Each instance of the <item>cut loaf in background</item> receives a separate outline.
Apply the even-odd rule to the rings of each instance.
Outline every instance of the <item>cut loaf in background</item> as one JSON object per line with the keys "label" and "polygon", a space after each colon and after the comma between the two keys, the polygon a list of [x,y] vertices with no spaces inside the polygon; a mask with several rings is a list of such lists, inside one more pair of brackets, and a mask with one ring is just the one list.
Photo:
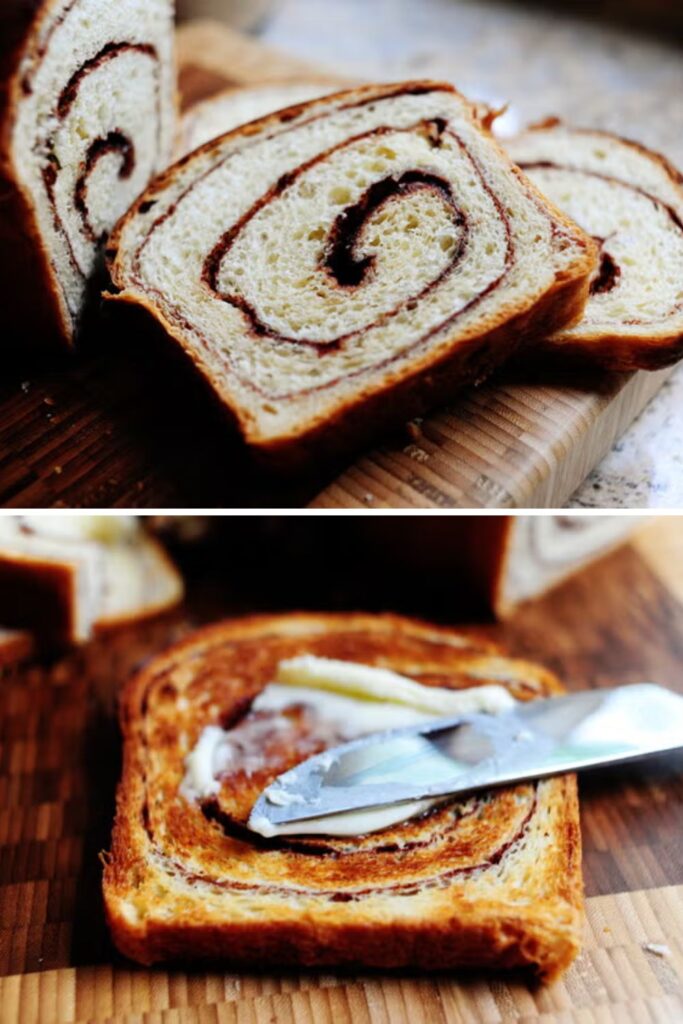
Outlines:
{"label": "cut loaf in background", "polygon": [[306,82],[302,81],[257,85],[247,87],[227,89],[191,107],[182,117],[179,130],[179,138],[176,151],[179,158],[217,137],[251,121],[277,111],[324,95],[332,91],[332,86],[326,87],[317,82]]}
{"label": "cut loaf in background", "polygon": [[[465,635],[393,616],[292,614],[235,620],[204,629],[149,662],[128,685],[121,704],[124,758],[111,851],[104,872],[105,905],[114,940],[124,954],[146,965],[164,960],[225,959],[229,964],[444,969],[465,965],[500,967],[532,966],[548,978],[566,968],[579,950],[582,909],[581,853],[575,776],[565,776],[501,789],[466,800],[447,801],[419,817],[365,835],[265,840],[244,828],[254,802],[266,784],[320,747],[316,712],[305,700],[281,711],[249,710],[252,703],[275,678],[281,661],[305,654],[391,669],[427,687],[469,689],[491,684],[504,687],[513,698],[528,700],[560,691],[556,678],[537,666],[503,656],[496,648]],[[199,738],[211,726],[235,741],[210,796],[197,798],[185,775]]]}
{"label": "cut loaf in background", "polygon": [[605,132],[573,129],[553,119],[505,143],[510,154],[545,195],[599,242],[601,259],[583,319],[575,326],[557,331],[547,342],[556,353],[591,360],[613,370],[656,369],[670,364],[683,357],[683,177],[665,158],[636,143]]}
{"label": "cut loaf in background", "polygon": [[472,106],[450,86],[430,81],[365,87],[294,107],[243,127],[192,154],[157,179],[119,224],[109,244],[110,269],[119,300],[146,308],[187,353],[232,414],[247,441],[265,455],[290,463],[303,461],[316,450],[341,451],[451,395],[461,386],[481,379],[525,341],[575,321],[582,312],[595,262],[595,243],[549,205],[508,160]]}
{"label": "cut loaf in background", "polygon": [[498,618],[509,617],[521,604],[540,597],[626,541],[647,520],[646,516],[545,514],[541,515],[451,516],[425,519],[416,544],[415,518],[393,517],[389,520],[375,517],[362,517],[355,520],[355,536],[353,546],[359,565],[370,566],[373,575],[389,574],[393,565],[401,564],[402,589],[419,593],[440,587],[443,601],[448,602],[450,593],[455,608],[463,605],[463,594],[471,595],[469,611],[474,611],[482,598]]}
{"label": "cut loaf in background", "polygon": [[175,73],[173,55],[173,0],[46,0],[38,2],[3,0],[0,16],[0,194],[3,200],[0,227],[0,260],[4,342],[15,341],[21,347],[71,341],[87,296],[88,282],[97,267],[102,240],[155,173],[165,168],[171,156],[175,126]]}
{"label": "cut loaf in background", "polygon": [[220,516],[154,516],[152,525],[169,544],[206,547],[205,556],[215,565],[224,565],[238,589],[246,591],[254,577],[252,553],[256,549],[270,570],[267,582],[260,583],[260,593],[268,586],[268,604],[278,604],[286,595],[295,604],[337,601],[335,607],[391,607],[429,615],[436,607],[451,618],[471,620],[490,610],[499,618],[507,618],[523,603],[540,597],[625,542],[648,520],[649,516],[565,513],[536,515],[346,516],[336,519],[334,544],[331,548],[326,520],[307,517],[298,521],[285,516],[224,518]]}
{"label": "cut loaf in background", "polygon": [[148,534],[135,516],[70,516],[14,515],[0,518],[0,621],[3,625],[30,630],[47,643],[74,643],[88,640],[95,628],[112,626],[156,613],[177,603],[183,595],[182,579],[160,544]]}

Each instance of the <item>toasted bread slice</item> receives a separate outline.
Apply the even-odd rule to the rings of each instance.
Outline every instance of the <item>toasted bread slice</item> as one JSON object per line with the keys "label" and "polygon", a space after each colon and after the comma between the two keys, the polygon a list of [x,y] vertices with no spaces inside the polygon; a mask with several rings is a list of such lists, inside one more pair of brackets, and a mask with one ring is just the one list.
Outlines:
{"label": "toasted bread slice", "polygon": [[159,542],[145,531],[134,516],[113,517],[16,515],[0,518],[0,621],[5,625],[33,630],[40,640],[49,644],[71,644],[87,640],[95,629],[106,628],[154,614],[177,603],[183,596],[182,578]]}
{"label": "toasted bread slice", "polygon": [[220,792],[207,802],[181,794],[185,759],[207,725],[236,726],[247,713],[252,700],[273,677],[280,660],[305,653],[391,668],[425,685],[465,688],[498,682],[522,701],[562,690],[552,674],[529,663],[504,657],[496,648],[465,635],[394,616],[293,614],[232,620],[200,631],[150,662],[127,686],[120,705],[125,757],[110,855],[105,856],[104,893],[108,920],[115,943],[125,955],[146,964],[169,959],[224,959],[234,964],[342,965],[436,969],[465,965],[532,966],[547,978],[567,967],[579,949],[582,903],[577,792],[574,775],[502,789],[482,796],[443,804],[421,817],[362,837],[263,840],[243,828],[256,796],[274,777],[306,756],[305,744],[285,742],[265,722],[258,751],[266,758],[260,767],[245,756],[221,777]]}
{"label": "toasted bread slice", "polygon": [[551,332],[580,318],[596,261],[596,244],[545,200],[507,158],[472,105],[446,83],[412,82],[366,86],[308,102],[247,124],[195,151],[156,180],[117,226],[107,250],[117,300],[149,311],[208,381],[246,439],[263,458],[289,466],[309,462],[314,454],[341,452],[453,394],[461,386],[481,380],[525,340]]}
{"label": "toasted bread slice", "polygon": [[643,146],[607,132],[572,128],[552,119],[505,143],[509,152],[539,188],[600,244],[599,270],[591,284],[591,294],[581,321],[550,336],[544,347],[556,355],[593,362],[612,370],[659,369],[683,358],[683,177],[663,156]]}

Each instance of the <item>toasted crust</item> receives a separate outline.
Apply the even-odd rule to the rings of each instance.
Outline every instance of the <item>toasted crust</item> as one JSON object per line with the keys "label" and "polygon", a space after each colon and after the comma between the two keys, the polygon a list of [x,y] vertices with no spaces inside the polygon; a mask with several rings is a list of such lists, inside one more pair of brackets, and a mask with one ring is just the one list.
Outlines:
{"label": "toasted crust", "polygon": [[35,208],[29,193],[21,183],[14,161],[11,142],[21,88],[19,65],[50,3],[42,0],[3,0],[0,16],[0,202],[2,210],[0,221],[0,292],[3,310],[3,343],[16,344],[17,351],[31,348],[38,350],[70,347],[72,339],[72,326],[50,258],[36,220]]}
{"label": "toasted crust", "polygon": [[[466,385],[479,383],[521,346],[578,321],[585,307],[591,276],[597,264],[597,248],[593,240],[551,204],[513,164],[492,135],[487,118],[482,119],[476,106],[468,104],[474,119],[495,148],[497,157],[510,166],[510,173],[516,175],[531,198],[545,210],[549,210],[560,232],[565,232],[582,250],[568,272],[558,272],[552,286],[532,304],[521,302],[484,317],[464,333],[455,325],[444,331],[439,355],[416,352],[408,365],[389,371],[380,381],[360,382],[355,393],[338,398],[334,407],[296,424],[276,437],[263,436],[249,411],[241,406],[226,383],[190,345],[180,326],[166,315],[141,288],[133,287],[127,276],[121,237],[140,211],[154,201],[190,161],[215,147],[217,139],[207,143],[160,175],[121,220],[112,233],[105,253],[115,292],[104,297],[143,309],[179,347],[222,402],[225,412],[261,459],[276,468],[294,469],[312,462],[319,456],[328,457],[357,448],[369,438],[444,401]],[[379,86],[370,85],[335,93],[286,109],[234,129],[221,137],[221,142],[255,136],[340,99],[350,103],[392,95],[399,88],[444,90],[462,97],[450,84],[428,80]]]}
{"label": "toasted crust", "polygon": [[279,658],[305,651],[393,667],[425,683],[461,687],[501,681],[521,700],[560,691],[560,684],[549,672],[527,663],[502,657],[494,647],[477,639],[394,616],[292,614],[285,616],[256,616],[203,629],[160,655],[128,683],[120,704],[125,753],[111,853],[105,856],[104,892],[107,917],[116,946],[127,956],[146,964],[169,959],[222,959],[242,964],[352,965],[441,969],[470,964],[500,967],[531,966],[548,978],[567,967],[579,949],[582,900],[577,793],[573,775],[506,789],[466,805],[445,804],[422,818],[358,839],[258,841],[205,816],[201,808],[178,794],[184,754],[206,724],[237,716],[268,680]]}

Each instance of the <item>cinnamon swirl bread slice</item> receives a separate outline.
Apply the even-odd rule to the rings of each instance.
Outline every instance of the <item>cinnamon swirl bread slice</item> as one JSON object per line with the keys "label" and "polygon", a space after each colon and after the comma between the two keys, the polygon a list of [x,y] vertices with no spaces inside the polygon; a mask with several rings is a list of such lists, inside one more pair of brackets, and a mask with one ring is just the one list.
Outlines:
{"label": "cinnamon swirl bread slice", "polygon": [[613,370],[656,369],[670,364],[683,357],[683,177],[664,157],[640,145],[606,132],[576,129],[552,119],[505,143],[510,153],[543,193],[577,222],[600,245],[600,263],[590,289],[590,297],[581,322],[558,331],[548,338],[548,347],[557,354],[589,360]]}
{"label": "cinnamon swirl bread slice", "polygon": [[103,239],[153,175],[165,167],[171,158],[174,130],[173,0],[31,0],[3,0],[0,16],[0,196],[3,204],[0,237],[0,292],[3,298],[3,341],[15,341],[21,346],[71,341],[85,300],[88,282],[96,267]]}
{"label": "cinnamon swirl bread slice", "polygon": [[595,245],[574,224],[550,207],[500,150],[473,107],[448,84],[414,82],[396,85],[368,86],[319,99],[253,122],[199,149],[158,178],[117,226],[107,251],[118,300],[146,308],[182,347],[231,412],[247,441],[265,454],[295,461],[319,448],[340,450],[484,377],[525,339],[575,321],[582,311],[595,261]]}
{"label": "cinnamon swirl bread slice", "polygon": [[[105,858],[104,895],[109,924],[117,946],[125,955],[146,964],[169,959],[221,958],[236,964],[345,965],[439,969],[463,965],[530,966],[549,977],[566,968],[578,951],[582,905],[578,804],[574,775],[518,785],[468,799],[443,802],[418,816],[363,835],[263,838],[244,827],[259,793],[278,775],[311,754],[339,742],[337,712],[329,720],[313,697],[311,672],[289,702],[273,680],[291,681],[312,659],[331,659],[335,686],[341,677],[340,661],[357,663],[346,694],[359,690],[360,665],[392,670],[411,679],[394,708],[404,712],[415,691],[430,688],[429,708],[434,709],[434,686],[453,704],[453,691],[467,689],[469,708],[483,686],[488,708],[498,687],[506,703],[553,694],[562,688],[543,668],[503,656],[496,648],[464,635],[392,616],[291,614],[235,620],[200,631],[153,660],[129,683],[120,705],[125,753],[111,854]],[[367,701],[368,718],[387,724],[376,689]],[[382,671],[382,691],[388,696],[387,671]]]}

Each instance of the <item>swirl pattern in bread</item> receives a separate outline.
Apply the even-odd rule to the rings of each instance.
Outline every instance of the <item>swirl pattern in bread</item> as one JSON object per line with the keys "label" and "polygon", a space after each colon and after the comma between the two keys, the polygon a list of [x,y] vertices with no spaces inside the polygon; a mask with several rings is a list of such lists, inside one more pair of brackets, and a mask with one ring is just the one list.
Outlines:
{"label": "swirl pattern in bread", "polygon": [[548,348],[556,354],[588,360],[614,370],[659,369],[683,357],[683,177],[663,156],[635,143],[603,131],[574,129],[553,119],[505,143],[510,153],[539,188],[582,227],[600,245],[600,261],[582,321],[572,327],[561,330],[548,339]]}
{"label": "swirl pattern in bread", "polygon": [[578,228],[551,208],[505,156],[471,106],[450,86],[426,81],[387,86],[368,86],[306,103],[248,124],[199,149],[158,178],[119,224],[108,250],[117,299],[145,307],[184,349],[232,413],[247,441],[269,456],[304,457],[317,441],[338,450],[445,397],[464,383],[481,379],[526,337],[579,318],[595,261],[594,245]]}
{"label": "swirl pattern in bread", "polygon": [[[269,728],[267,717],[251,722],[252,744],[246,742],[250,702],[273,677],[278,661],[305,652],[391,668],[423,684],[462,688],[497,682],[522,701],[557,692],[561,686],[551,674],[528,663],[503,657],[495,648],[459,634],[392,616],[294,614],[238,620],[203,630],[156,658],[129,684],[122,702],[124,762],[111,855],[105,859],[104,890],[108,918],[116,944],[126,955],[145,963],[175,958],[223,958],[237,963],[442,968],[466,964],[501,966],[531,965],[547,976],[566,968],[578,950],[581,914],[580,840],[575,778],[569,776],[506,788],[470,799],[450,801],[413,820],[361,837],[262,839],[243,827],[257,794],[278,774],[317,750],[303,709],[294,709],[285,728]],[[217,796],[200,802],[182,794],[185,759],[207,724],[240,730],[242,757],[221,776]]]}
{"label": "swirl pattern in bread", "polygon": [[0,92],[0,182],[3,198],[3,229],[0,235],[3,292],[9,297],[10,330],[30,343],[32,331],[70,342],[87,295],[87,284],[96,267],[102,242],[114,224],[152,177],[169,163],[173,142],[174,127],[173,0],[44,0],[39,3],[4,0],[0,23],[0,72],[4,87]]}

